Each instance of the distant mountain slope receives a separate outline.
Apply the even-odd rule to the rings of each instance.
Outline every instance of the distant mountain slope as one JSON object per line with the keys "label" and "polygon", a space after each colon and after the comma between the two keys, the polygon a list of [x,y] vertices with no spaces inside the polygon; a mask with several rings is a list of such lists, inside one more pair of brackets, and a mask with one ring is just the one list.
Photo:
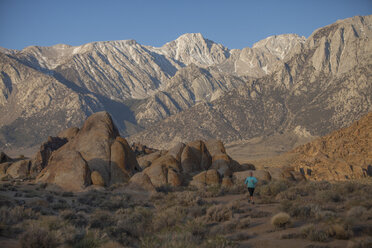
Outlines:
{"label": "distant mountain slope", "polygon": [[366,17],[356,17],[337,22],[314,32],[291,58],[281,65],[279,69],[271,75],[247,82],[247,85],[232,90],[210,103],[194,107],[153,125],[142,132],[129,138],[156,147],[163,147],[169,142],[180,140],[217,138],[227,142],[240,139],[248,139],[259,136],[272,134],[276,132],[290,132],[297,127],[303,128],[315,136],[324,134],[347,125],[372,109],[372,44],[371,40],[372,28],[372,16]]}
{"label": "distant mountain slope", "polygon": [[144,46],[133,40],[96,42],[74,47],[66,45],[57,45],[50,47],[29,47],[19,51],[1,49],[0,74],[0,146],[14,147],[35,145],[47,136],[55,134],[63,127],[78,126],[90,113],[105,110],[110,113],[123,135],[137,134],[132,137],[155,146],[162,146],[172,141],[183,139],[191,140],[199,138],[218,138],[229,141],[288,131],[299,126],[315,135],[323,134],[350,123],[371,109],[371,16],[346,19],[317,30],[307,39],[292,34],[273,36],[258,42],[251,48],[230,50],[222,45],[206,39],[200,34],[185,34],[161,47]]}

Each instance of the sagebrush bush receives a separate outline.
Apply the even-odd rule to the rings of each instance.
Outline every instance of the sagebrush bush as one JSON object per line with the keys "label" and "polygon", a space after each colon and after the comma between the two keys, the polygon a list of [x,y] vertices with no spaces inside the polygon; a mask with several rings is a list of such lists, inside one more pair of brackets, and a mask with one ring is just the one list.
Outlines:
{"label": "sagebrush bush", "polygon": [[337,239],[341,239],[346,240],[350,238],[353,234],[351,230],[347,229],[344,225],[338,224],[334,224],[330,226],[328,230],[328,233],[330,237],[333,237]]}
{"label": "sagebrush bush", "polygon": [[323,230],[325,229],[319,225],[310,224],[301,228],[301,233],[303,236],[303,237],[308,239],[308,240],[320,242],[325,242],[329,239],[329,235],[327,231]]}
{"label": "sagebrush bush", "polygon": [[350,220],[365,220],[366,218],[365,214],[367,213],[367,209],[365,207],[361,206],[356,206],[347,211],[347,218]]}
{"label": "sagebrush bush", "polygon": [[281,212],[275,215],[271,218],[271,223],[274,227],[279,228],[284,228],[288,227],[291,223],[291,220],[290,215],[284,212]]}
{"label": "sagebrush bush", "polygon": [[30,228],[26,230],[22,236],[21,235],[20,241],[22,248],[53,248],[58,246],[58,241],[54,234],[46,229],[35,226],[31,226]]}
{"label": "sagebrush bush", "polygon": [[24,206],[17,206],[12,208],[4,207],[0,208],[0,222],[5,223],[3,224],[11,225],[16,224],[23,221],[27,219],[37,219],[41,216],[40,215],[29,208],[25,208]]}
{"label": "sagebrush bush", "polygon": [[339,193],[331,189],[332,190],[326,190],[317,192],[316,196],[317,200],[324,203],[329,202],[333,202],[337,203],[343,201],[343,199]]}
{"label": "sagebrush bush", "polygon": [[89,219],[90,227],[90,228],[94,228],[103,229],[110,226],[114,225],[115,221],[115,220],[112,214],[108,211],[106,211],[98,209],[90,215],[90,221]]}
{"label": "sagebrush bush", "polygon": [[209,222],[221,222],[229,220],[233,217],[233,213],[231,209],[223,205],[213,205],[207,209],[206,216],[206,220]]}

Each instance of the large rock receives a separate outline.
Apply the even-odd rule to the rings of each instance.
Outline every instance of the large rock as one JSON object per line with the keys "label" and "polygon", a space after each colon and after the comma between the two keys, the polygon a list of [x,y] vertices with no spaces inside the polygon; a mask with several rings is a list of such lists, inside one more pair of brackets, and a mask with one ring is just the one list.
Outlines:
{"label": "large rock", "polygon": [[163,185],[169,184],[173,186],[178,186],[182,183],[181,168],[179,163],[173,156],[167,155],[161,157],[154,161],[150,167],[146,168],[143,172],[148,175],[152,183],[155,187],[159,187]]}
{"label": "large rock", "polygon": [[91,180],[93,185],[104,186],[105,186],[104,181],[102,177],[99,173],[100,172],[94,171],[91,174]]}
{"label": "large rock", "polygon": [[219,185],[220,183],[220,176],[216,169],[209,169],[211,170],[204,171],[194,176],[191,182],[190,181],[190,185],[195,186],[199,188],[201,187],[215,185]]}
{"label": "large rock", "polygon": [[58,137],[62,139],[67,139],[69,141],[73,139],[77,134],[79,132],[79,128],[75,127],[70,127],[72,128],[69,128],[65,130],[64,130],[57,134],[57,138]]}
{"label": "large rock", "polygon": [[174,157],[177,161],[181,162],[181,156],[183,151],[186,146],[184,143],[178,143],[178,144],[171,148],[167,153],[167,155],[170,155]]}
{"label": "large rock", "polygon": [[249,176],[250,172],[253,172],[253,176],[257,178],[258,182],[266,181],[267,182],[271,180],[271,176],[269,172],[264,170],[257,170],[251,171],[253,170],[249,170],[245,171],[237,172],[234,173],[232,178],[235,185],[244,185],[245,179]]}
{"label": "large rock", "polygon": [[54,184],[60,187],[66,191],[83,191],[85,187],[91,184],[90,170],[87,163],[79,152],[72,150],[68,150],[64,149],[58,152],[53,153],[51,157],[47,167],[43,169],[36,179],[36,182],[45,182]]}
{"label": "large rock", "polygon": [[141,171],[141,169],[138,164],[135,156],[126,140],[119,135],[111,146],[111,179],[110,184],[120,183],[121,182],[128,181],[131,176],[135,173]]}
{"label": "large rock", "polygon": [[[96,171],[102,178],[106,186],[116,183],[128,181],[133,174],[141,170],[131,149],[125,139],[120,137],[118,131],[113,122],[110,116],[107,112],[99,112],[90,116],[85,122],[79,132],[77,129],[72,129],[64,134],[59,135],[70,137],[71,140],[60,148],[52,153],[54,157],[54,163],[58,162],[62,164],[71,162],[71,159],[65,154],[74,153],[78,153],[77,159],[80,157],[88,167],[90,171]],[[49,165],[50,159],[47,166],[44,170],[52,174],[57,174],[52,171],[57,170],[56,166]],[[74,187],[78,190],[84,185],[90,181],[90,175],[88,180],[84,179],[84,183],[79,183],[80,187]],[[74,162],[82,168],[82,162]],[[39,180],[43,181],[46,177],[40,177]]]}
{"label": "large rock", "polygon": [[12,163],[10,162],[3,162],[5,163],[0,163],[0,178],[4,178],[2,177],[6,176],[6,172],[8,168],[9,168]]}
{"label": "large rock", "polygon": [[158,151],[147,155],[142,156],[137,159],[138,163],[142,170],[150,166],[154,160],[155,160],[163,155],[163,153],[162,151]]}
{"label": "large rock", "polygon": [[35,157],[32,161],[31,163],[30,174],[35,176],[39,173],[40,173],[43,168],[45,168],[52,153],[54,151],[58,149],[67,143],[68,139],[66,138],[57,137],[53,137],[49,136],[47,141],[40,146],[40,149],[37,153]]}
{"label": "large rock", "polygon": [[156,190],[150,179],[147,174],[143,172],[138,172],[140,173],[137,173],[130,178],[128,187],[135,189],[141,189],[149,191],[156,191]]}
{"label": "large rock", "polygon": [[193,173],[209,169],[211,165],[211,157],[206,146],[204,142],[203,142],[199,140],[197,141],[189,142],[183,150],[181,157],[181,162],[182,168],[184,173]]}
{"label": "large rock", "polygon": [[31,161],[29,160],[22,160],[14,163],[9,166],[6,172],[7,175],[14,179],[22,179],[28,177],[30,174],[30,167]]}

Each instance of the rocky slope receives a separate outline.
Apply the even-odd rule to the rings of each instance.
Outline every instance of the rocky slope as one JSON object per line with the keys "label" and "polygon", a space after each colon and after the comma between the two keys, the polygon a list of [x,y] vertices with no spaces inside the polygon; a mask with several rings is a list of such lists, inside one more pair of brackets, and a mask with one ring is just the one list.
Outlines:
{"label": "rocky slope", "polygon": [[198,104],[187,110],[151,126],[144,131],[133,136],[130,140],[137,140],[148,145],[161,147],[168,142],[175,142],[180,140],[207,139],[213,136],[226,142],[234,140],[250,138],[265,135],[270,135],[276,132],[292,132],[295,128],[299,128],[313,135],[323,135],[331,131],[349,124],[371,110],[372,92],[371,78],[372,70],[372,44],[370,40],[372,33],[372,16],[351,18],[338,22],[315,31],[302,46],[297,46],[298,51],[282,64],[277,71],[265,77],[253,80],[248,80],[245,85],[232,90],[211,102]]}
{"label": "rocky slope", "polygon": [[371,135],[372,131],[372,111],[355,122],[351,126],[333,132],[325,136],[290,151],[296,155],[296,160],[291,164],[296,170],[301,172],[307,178],[313,180],[339,180],[356,179],[368,176],[372,176],[372,152],[371,147],[372,139]]}

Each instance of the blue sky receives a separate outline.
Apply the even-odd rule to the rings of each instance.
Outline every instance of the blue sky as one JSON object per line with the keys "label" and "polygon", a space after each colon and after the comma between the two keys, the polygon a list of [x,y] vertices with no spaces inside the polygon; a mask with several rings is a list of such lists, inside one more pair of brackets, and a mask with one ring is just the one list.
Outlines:
{"label": "blue sky", "polygon": [[30,45],[49,46],[60,43],[72,45],[79,45],[94,41],[136,39],[139,43],[147,45],[160,46],[176,38],[185,33],[202,33],[204,37],[224,45],[231,49],[250,46],[254,43],[269,36],[287,33],[295,33],[308,37],[315,29],[332,23],[338,20],[358,15],[372,15],[372,0],[281,0],[256,0],[186,0],[104,0],[100,1],[94,0],[86,1],[72,0],[0,0],[0,46],[12,49],[21,49]]}

